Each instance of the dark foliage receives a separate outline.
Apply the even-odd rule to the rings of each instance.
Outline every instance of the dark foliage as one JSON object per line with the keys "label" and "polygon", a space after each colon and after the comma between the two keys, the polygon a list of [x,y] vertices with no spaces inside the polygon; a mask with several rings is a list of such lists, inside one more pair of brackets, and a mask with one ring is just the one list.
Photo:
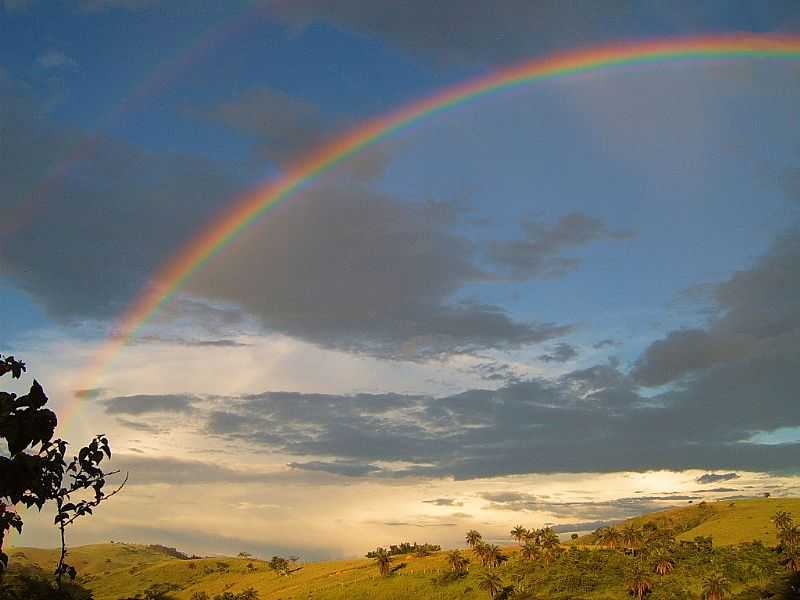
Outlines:
{"label": "dark foliage", "polygon": [[[122,489],[125,482],[111,493],[106,493],[105,488],[108,476],[116,474],[103,471],[101,463],[112,456],[109,441],[105,435],[98,435],[67,463],[66,456],[68,445],[64,440],[54,438],[57,421],[55,413],[45,407],[48,399],[41,385],[34,379],[28,393],[22,396],[0,391],[0,438],[6,442],[7,455],[0,456],[0,574],[8,567],[8,556],[2,552],[5,537],[12,528],[21,534],[23,526],[22,518],[13,508],[18,505],[41,510],[48,503],[55,503],[57,511],[55,522],[60,534],[61,552],[55,574],[59,589],[63,589],[62,579],[65,574],[73,581],[76,576],[76,569],[65,561],[67,553],[65,530],[79,518],[91,514],[96,507]],[[10,373],[12,378],[19,379],[26,368],[24,363],[11,357],[0,357],[0,376]],[[83,499],[72,501],[73,495],[79,495]]]}
{"label": "dark foliage", "polygon": [[[386,553],[390,556],[405,554],[412,554],[416,556],[426,556],[430,554],[441,550],[441,546],[427,543],[420,544],[407,542],[403,542],[397,545],[390,545],[388,549],[384,549]],[[379,552],[383,548],[379,548],[366,554],[366,558],[376,558]]]}

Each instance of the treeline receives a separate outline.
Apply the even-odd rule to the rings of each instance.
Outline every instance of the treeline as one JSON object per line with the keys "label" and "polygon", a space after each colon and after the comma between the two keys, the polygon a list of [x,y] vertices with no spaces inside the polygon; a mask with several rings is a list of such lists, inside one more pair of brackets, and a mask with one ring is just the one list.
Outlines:
{"label": "treeline", "polygon": [[366,558],[374,559],[384,553],[389,556],[412,554],[416,556],[425,556],[442,550],[440,545],[425,543],[422,544],[405,542],[395,545],[390,545],[388,549],[384,549],[383,547],[379,547],[374,550],[367,553]]}

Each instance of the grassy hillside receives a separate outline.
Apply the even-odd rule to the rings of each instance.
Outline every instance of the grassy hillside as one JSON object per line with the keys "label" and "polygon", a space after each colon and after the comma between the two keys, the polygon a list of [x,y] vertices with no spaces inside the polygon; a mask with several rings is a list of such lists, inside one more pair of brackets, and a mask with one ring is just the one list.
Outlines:
{"label": "grassy hillside", "polygon": [[[469,600],[489,597],[478,587],[479,577],[483,570],[470,552],[466,553],[473,563],[468,576],[454,581],[434,581],[448,573],[444,551],[428,557],[397,556],[393,560],[394,574],[385,578],[378,577],[374,562],[366,559],[331,561],[301,565],[290,576],[281,576],[270,570],[265,562],[246,558],[215,558],[180,560],[152,547],[116,543],[79,547],[71,550],[70,562],[78,568],[82,585],[93,591],[97,600],[117,600],[141,595],[152,584],[167,583],[177,586],[169,596],[178,600],[190,600],[194,592],[206,592],[210,597],[228,591],[236,593],[251,588],[257,591],[261,600],[318,599],[328,600],[421,598],[441,600],[459,598]],[[757,499],[690,506],[644,515],[630,520],[636,527],[651,522],[685,529],[678,539],[692,539],[698,535],[711,535],[717,548],[714,556],[679,555],[674,575],[658,580],[658,586],[652,597],[690,598],[699,594],[702,575],[710,565],[723,565],[732,580],[737,582],[734,591],[743,592],[752,577],[739,572],[746,567],[765,579],[784,577],[773,552],[759,546],[732,546],[756,539],[773,546],[776,540],[770,516],[783,509],[800,521],[800,499]],[[622,583],[630,559],[619,553],[575,549],[548,570],[511,560],[498,570],[505,583],[538,590],[546,595],[517,594],[513,598],[581,598],[606,599],[627,597]],[[34,566],[50,572],[56,559],[55,551],[16,547],[10,552],[12,564]]]}
{"label": "grassy hillside", "polygon": [[[621,527],[630,524],[640,527],[649,522],[662,526],[687,528],[676,538],[680,540],[691,540],[697,536],[712,536],[715,546],[728,546],[751,541],[760,541],[769,546],[775,545],[777,541],[775,528],[769,519],[778,511],[785,511],[793,515],[795,521],[800,521],[800,498],[772,498],[768,499],[752,499],[694,504],[672,509],[646,514],[627,520],[617,526]],[[579,538],[578,543],[592,543],[593,537],[590,535]]]}

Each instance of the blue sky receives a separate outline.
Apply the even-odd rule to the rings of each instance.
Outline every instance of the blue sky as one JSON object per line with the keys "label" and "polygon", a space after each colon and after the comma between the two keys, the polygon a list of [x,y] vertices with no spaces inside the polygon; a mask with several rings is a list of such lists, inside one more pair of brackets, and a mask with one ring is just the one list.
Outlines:
{"label": "blue sky", "polygon": [[[800,415],[792,402],[799,355],[800,307],[800,120],[800,61],[738,59],[631,66],[560,78],[488,95],[414,124],[341,164],[261,219],[194,276],[100,375],[67,432],[78,436],[101,427],[121,443],[120,464],[151,473],[138,484],[143,494],[164,483],[190,495],[166,475],[178,465],[207,487],[224,480],[270,496],[308,485],[371,486],[389,495],[397,481],[415,481],[414,494],[468,480],[484,485],[558,485],[577,474],[608,494],[633,471],[664,492],[685,492],[705,470],[727,469],[758,482],[786,473],[797,450]],[[589,4],[463,2],[383,4],[361,0],[227,3],[144,0],[7,1],[0,4],[0,207],[15,225],[0,230],[0,326],[9,352],[22,356],[62,408],[86,382],[79,376],[126,307],[152,281],[158,267],[252,186],[277,176],[294,160],[358,123],[516,61],[603,42],[710,33],[799,33],[800,9],[795,2],[638,2],[614,0]],[[371,542],[389,533],[378,510],[367,522],[349,523]],[[183,531],[163,531],[165,538],[212,543],[200,524]],[[542,502],[530,519],[583,518]],[[320,524],[317,554],[357,551],[322,539],[330,533]],[[598,436],[564,450],[562,441],[579,436],[591,416]],[[242,477],[243,456],[258,462],[264,481]],[[224,378],[208,370],[208,363],[226,365]],[[277,534],[266,546],[284,548],[288,541]],[[627,427],[643,433],[627,439],[619,434]]]}

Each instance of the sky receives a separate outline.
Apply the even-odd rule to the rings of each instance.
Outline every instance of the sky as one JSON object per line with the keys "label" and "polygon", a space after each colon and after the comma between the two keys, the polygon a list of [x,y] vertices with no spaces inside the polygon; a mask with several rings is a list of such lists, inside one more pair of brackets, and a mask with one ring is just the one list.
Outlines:
{"label": "sky", "polygon": [[[516,523],[583,529],[650,510],[706,499],[800,493],[800,407],[796,396],[800,349],[800,60],[734,59],[675,61],[618,67],[542,81],[483,96],[419,121],[344,160],[255,221],[187,280],[110,360],[98,361],[129,307],[157,281],[158,269],[250,192],[359,124],[518,61],[615,42],[735,33],[800,35],[800,8],[795,1],[487,1],[259,0],[1,0],[0,7],[0,351],[27,361],[27,377],[3,384],[18,392],[38,378],[60,416],[60,434],[76,444],[101,431],[112,439],[114,468],[131,473],[127,488],[71,533],[74,544],[113,540],[172,545],[195,553],[297,554],[307,559],[353,556],[405,539],[457,546],[471,527],[501,542]],[[18,544],[53,546],[52,515],[29,514]]]}

